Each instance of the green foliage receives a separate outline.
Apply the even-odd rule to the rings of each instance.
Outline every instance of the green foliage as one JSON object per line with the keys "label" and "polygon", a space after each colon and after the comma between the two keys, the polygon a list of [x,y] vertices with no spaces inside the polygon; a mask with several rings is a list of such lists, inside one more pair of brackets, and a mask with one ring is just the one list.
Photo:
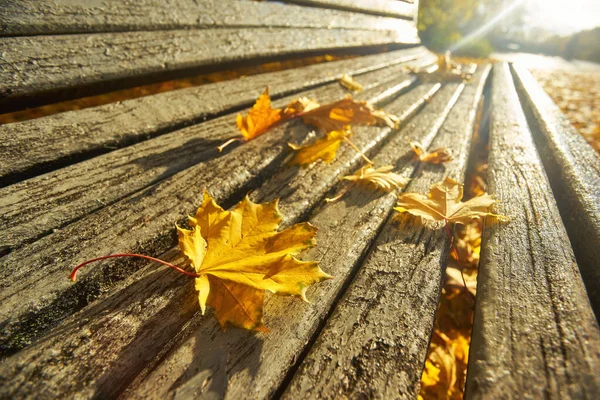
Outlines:
{"label": "green foliage", "polygon": [[458,56],[465,57],[480,58],[484,58],[489,56],[494,50],[494,49],[487,39],[482,38],[478,39],[475,39],[458,48],[451,54]]}
{"label": "green foliage", "polygon": [[[431,50],[442,53],[449,49],[468,33],[474,30],[482,24],[481,16],[476,13],[481,0],[421,0],[419,4],[418,25],[419,34],[423,43]],[[479,38],[465,44],[456,54],[473,57],[485,57],[491,53],[492,49],[488,41],[484,38]]]}

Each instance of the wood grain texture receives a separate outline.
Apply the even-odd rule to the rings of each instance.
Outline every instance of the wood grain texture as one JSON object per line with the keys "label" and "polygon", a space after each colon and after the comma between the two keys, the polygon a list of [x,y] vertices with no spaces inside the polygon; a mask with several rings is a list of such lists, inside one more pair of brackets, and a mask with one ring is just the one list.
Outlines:
{"label": "wood grain texture", "polygon": [[[230,350],[239,364],[255,361],[262,348],[260,340],[252,333],[237,329],[223,334],[211,317],[192,316],[198,313],[197,298],[191,281],[184,285],[185,279],[169,270],[150,264],[123,282],[116,285],[115,289],[61,324],[35,344],[23,350],[0,365],[0,375],[7,384],[3,386],[3,395],[23,396],[47,393],[48,398],[57,395],[92,397],[113,397],[125,388],[141,370],[161,358],[165,348],[177,343],[180,336],[188,333],[200,324],[211,332],[201,352],[192,352],[193,357],[201,357],[203,363],[212,363],[214,359],[221,360],[230,352],[222,346],[245,347],[238,351]],[[341,215],[340,209],[350,214],[342,228],[344,232],[354,232],[347,236],[348,249],[333,246],[329,260],[332,265],[344,252],[347,259],[356,261],[367,242],[359,239],[374,237],[378,225],[385,217],[377,207],[362,209],[341,203],[332,210],[339,210],[322,217],[318,240],[322,242],[324,234],[330,241],[339,239],[339,231],[327,233],[327,226],[338,227]],[[285,318],[291,310],[298,315],[306,314],[307,305],[295,299],[284,300],[284,306],[275,298],[268,301],[266,312],[274,316],[279,314]],[[277,346],[285,346],[287,352],[296,352],[301,339],[289,340],[297,325],[292,321],[282,319],[280,325],[287,335]],[[393,103],[404,104],[409,108],[422,102],[426,92],[433,90],[430,84],[420,92],[412,91]],[[303,215],[309,205],[289,204],[286,208],[296,215]],[[161,255],[163,259],[181,262],[177,250]],[[285,374],[288,361],[279,360],[278,375]],[[320,320],[309,312],[307,323],[313,326]],[[285,312],[275,311],[271,314],[269,307],[288,307]],[[402,145],[404,154],[408,149],[406,138],[397,142]],[[319,254],[331,246],[324,245],[314,250]],[[61,365],[61,373],[53,373],[56,363]],[[357,221],[361,221],[361,230],[354,231]],[[274,381],[261,390],[272,390]],[[281,336],[274,332],[268,336],[276,339]],[[213,380],[217,386],[222,383],[220,377]],[[265,137],[264,136],[241,147],[241,149]],[[294,223],[293,218],[287,217],[287,224]],[[299,176],[299,180],[307,180],[306,176]],[[438,118],[432,112],[430,118]],[[35,366],[27,360],[35,360]],[[273,329],[270,319],[267,324]],[[76,347],[76,356],[71,355]],[[374,127],[370,130],[386,129]],[[283,198],[281,204],[289,201]],[[270,357],[277,357],[276,351]]]}
{"label": "wood grain texture", "polygon": [[[199,162],[217,156],[216,147],[237,134],[231,127],[235,125],[235,115],[227,115],[204,123],[179,130],[34,178],[0,189],[0,244],[12,250],[38,238],[54,229],[58,229],[130,194],[166,178]],[[405,63],[359,75],[358,79],[365,85],[365,89],[372,89],[383,83],[386,91],[391,84],[390,79],[404,85],[388,93],[389,97],[410,86],[415,80],[404,73]],[[300,96],[310,95],[320,100],[321,93],[331,93],[330,88],[339,84],[333,83],[321,89],[314,89],[310,92],[303,92],[275,101],[275,106],[282,107]],[[421,59],[408,65],[422,65]],[[340,98],[345,91],[340,88]]]}
{"label": "wood grain texture", "polygon": [[[313,288],[309,293],[312,304],[308,305],[289,299],[270,297],[265,306],[266,323],[271,331],[269,335],[260,334],[252,336],[245,333],[232,332],[227,338],[219,336],[216,325],[212,320],[195,322],[167,348],[159,364],[150,364],[127,392],[128,397],[141,398],[152,396],[163,398],[175,398],[188,396],[226,398],[232,399],[277,397],[276,393],[286,376],[290,367],[297,361],[305,347],[318,332],[318,325],[326,319],[329,309],[356,269],[360,268],[362,259],[394,204],[395,195],[377,193],[358,189],[350,192],[339,202],[324,204],[308,220],[319,228],[317,247],[306,253],[302,258],[318,260],[322,268],[336,277],[332,280]],[[436,132],[431,130],[437,123],[443,95],[447,101],[448,91],[444,90],[434,97],[432,102],[397,136],[384,146],[378,156],[379,161],[394,164],[405,174],[410,175],[415,166],[406,137],[430,141]]]}
{"label": "wood grain texture", "polygon": [[[360,74],[411,60],[428,53],[420,47],[348,60],[344,60],[281,71],[172,91],[86,109],[61,113],[37,119],[0,126],[0,177],[9,181],[15,176],[30,175],[77,158],[108,151],[194,123],[219,114],[249,106],[269,85],[271,97],[275,98],[335,80],[345,73]],[[428,54],[427,59],[432,60],[432,56]]]}
{"label": "wood grain texture", "polygon": [[510,218],[509,223],[486,222],[483,234],[473,332],[467,378],[466,397],[474,399],[535,398],[559,399],[570,398],[595,398],[600,391],[600,332],[589,303],[572,250],[547,178],[537,153],[507,65],[503,64],[494,67],[488,179],[489,193],[499,201],[494,211]]}
{"label": "wood grain texture", "polygon": [[97,33],[121,31],[143,31],[221,27],[282,27],[305,28],[336,28],[381,30],[394,29],[397,22],[394,18],[379,17],[353,12],[328,9],[324,10],[285,4],[262,2],[226,0],[206,0],[196,1],[168,0],[164,1],[154,0],[84,0],[80,1],[62,0],[53,0],[41,2],[33,0],[5,0],[3,4],[3,11],[0,17],[1,36],[12,36],[83,33]]}
{"label": "wood grain texture", "polygon": [[[443,226],[436,229],[425,227],[419,219],[407,216],[397,216],[387,221],[357,275],[336,306],[322,331],[292,379],[283,397],[287,399],[304,398],[349,398],[414,399],[417,395],[439,299],[449,247],[449,241]],[[484,85],[489,69],[478,72],[475,82],[468,85],[444,121],[430,148],[446,147],[454,150],[458,156],[444,166],[425,164],[419,166],[415,176],[404,192],[427,193],[431,184],[450,176],[460,181],[464,179],[470,143],[476,121],[477,109],[480,104]]]}
{"label": "wood grain texture", "polygon": [[535,80],[529,71],[522,67],[513,67],[516,84],[521,96],[538,150],[546,171],[577,260],[592,306],[598,319],[600,313],[600,157],[578,132],[548,95]]}
{"label": "wood grain texture", "polygon": [[[103,254],[125,251],[156,255],[165,251],[175,243],[174,223],[193,213],[199,203],[203,189],[207,189],[221,203],[226,205],[259,184],[262,178],[271,175],[288,152],[287,141],[302,143],[311,129],[303,124],[292,122],[275,128],[270,132],[238,147],[226,154],[219,154],[213,149],[213,154],[189,168],[103,208],[34,242],[12,252],[0,259],[0,317],[4,326],[0,340],[4,354],[22,348],[46,328],[55,324],[63,317],[82,307],[115,282],[138,268],[142,264],[136,261],[97,264],[74,285],[65,278],[68,270],[79,263]],[[236,125],[231,121],[220,126],[218,133],[213,132],[214,125],[210,124],[203,133],[202,123],[198,128],[200,137],[218,136],[224,138],[238,135]],[[346,89],[336,83],[314,92],[325,102],[335,101],[346,94]],[[361,92],[357,97],[367,100],[376,98],[389,88],[382,86]]]}
{"label": "wood grain texture", "polygon": [[20,101],[39,100],[50,93],[76,90],[81,93],[101,85],[105,91],[113,85],[154,79],[173,75],[176,71],[191,70],[220,64],[278,57],[288,57],[295,54],[319,52],[368,46],[403,44],[418,44],[415,26],[405,21],[399,21],[395,31],[381,31],[330,29],[242,28],[173,30],[163,31],[65,35],[0,38],[0,51],[3,55],[0,73],[0,107],[17,107]]}
{"label": "wood grain texture", "polygon": [[391,0],[283,0],[286,2],[325,8],[331,8],[380,15],[392,16],[392,17],[412,19],[414,12],[414,5],[408,3]]}

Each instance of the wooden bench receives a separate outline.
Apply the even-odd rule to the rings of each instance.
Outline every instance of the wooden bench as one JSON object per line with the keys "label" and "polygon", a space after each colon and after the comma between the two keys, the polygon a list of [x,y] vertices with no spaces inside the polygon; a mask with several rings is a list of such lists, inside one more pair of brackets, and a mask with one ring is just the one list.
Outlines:
{"label": "wooden bench", "polygon": [[[194,74],[309,56],[355,52],[372,54],[187,88],[0,126],[1,227],[0,232],[0,358],[0,398],[267,398],[415,398],[418,392],[450,248],[446,231],[426,229],[413,217],[391,218],[397,195],[351,190],[340,202],[324,203],[323,198],[341,189],[340,178],[355,171],[365,162],[353,149],[342,147],[331,165],[318,162],[304,169],[286,165],[291,155],[286,142],[305,143],[313,140],[310,127],[296,121],[280,125],[262,136],[219,153],[215,147],[238,135],[235,114],[246,111],[267,85],[277,107],[303,95],[325,102],[338,100],[348,93],[336,80],[348,72],[365,86],[356,96],[400,117],[399,127],[353,127],[353,143],[378,165],[390,164],[412,180],[404,191],[426,193],[430,185],[447,177],[464,182],[474,133],[490,114],[489,130],[489,193],[501,201],[495,211],[510,216],[510,223],[485,223],[466,396],[472,398],[594,398],[600,391],[600,333],[594,313],[600,314],[600,209],[600,158],[578,134],[526,70],[512,65],[480,66],[469,83],[420,80],[408,70],[429,68],[438,59],[418,44],[411,4],[395,0],[298,0],[281,3],[224,0],[193,2],[126,1],[86,2],[8,1],[1,16],[0,107],[2,112]],[[202,317],[193,283],[159,264],[130,259],[106,260],[82,272],[76,285],[67,279],[72,266],[88,259],[118,252],[145,253],[183,266],[173,226],[198,208],[204,188],[227,209],[248,193],[257,203],[279,198],[285,226],[307,220],[319,228],[316,247],[303,254],[336,278],[309,288],[310,305],[292,298],[268,296],[264,305],[268,335],[234,328],[223,333],[210,312]],[[426,148],[448,147],[458,155],[443,167],[417,162],[408,143],[416,139]]]}

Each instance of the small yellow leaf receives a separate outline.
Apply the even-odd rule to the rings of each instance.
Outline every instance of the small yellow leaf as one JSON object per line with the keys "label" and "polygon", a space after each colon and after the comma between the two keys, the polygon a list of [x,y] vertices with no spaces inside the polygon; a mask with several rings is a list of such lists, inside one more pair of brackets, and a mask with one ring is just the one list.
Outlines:
{"label": "small yellow leaf", "polygon": [[489,207],[497,202],[487,194],[473,198],[466,202],[461,202],[463,195],[463,185],[458,183],[450,178],[446,178],[443,182],[432,185],[428,196],[416,193],[407,193],[399,196],[397,205],[395,209],[399,212],[407,212],[414,215],[419,216],[426,220],[435,221],[443,221],[464,224],[468,223],[472,219],[484,216],[494,216],[502,220],[508,220],[506,217],[493,214],[488,211]]}
{"label": "small yellow leaf", "polygon": [[451,149],[443,148],[439,148],[430,152],[425,151],[419,142],[413,141],[409,144],[420,160],[420,161],[429,163],[434,164],[439,164],[447,162],[453,159],[453,153]]}
{"label": "small yellow leaf", "polygon": [[199,293],[199,300],[203,314],[207,305],[214,308],[216,317],[224,329],[228,324],[254,330],[267,331],[262,322],[264,290],[283,295],[294,295],[306,300],[306,290],[310,284],[331,278],[319,268],[316,262],[299,260],[294,257],[302,251],[315,245],[316,228],[308,223],[296,224],[282,231],[276,231],[282,219],[277,208],[277,201],[257,205],[245,197],[232,211],[224,211],[206,192],[204,199],[195,216],[190,218],[191,230],[178,228],[180,248],[198,275],[195,286]]}
{"label": "small yellow leaf", "polygon": [[282,113],[280,109],[273,109],[271,106],[271,102],[268,89],[268,86],[265,91],[257,100],[245,118],[239,113],[236,119],[236,123],[238,128],[241,132],[245,140],[250,140],[266,132],[271,127],[281,121],[282,117]]}
{"label": "small yellow leaf", "polygon": [[343,140],[350,135],[350,132],[346,130],[340,130],[338,131],[332,131],[327,133],[325,138],[317,140],[315,143],[304,146],[299,146],[289,143],[288,144],[292,149],[298,151],[290,162],[290,165],[301,165],[305,166],[315,162],[320,159],[330,164],[335,158],[337,152]]}
{"label": "small yellow leaf", "polygon": [[354,91],[360,91],[363,89],[363,85],[358,82],[350,75],[346,73],[345,73],[338,80],[342,86],[349,90]]}

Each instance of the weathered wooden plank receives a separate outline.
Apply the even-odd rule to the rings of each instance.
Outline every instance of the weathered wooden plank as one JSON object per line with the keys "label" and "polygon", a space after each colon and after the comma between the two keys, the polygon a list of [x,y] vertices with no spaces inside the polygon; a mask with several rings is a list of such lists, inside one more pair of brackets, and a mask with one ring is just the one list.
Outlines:
{"label": "weathered wooden plank", "polygon": [[[97,302],[63,323],[39,342],[7,360],[0,367],[0,375],[7,384],[3,392],[22,395],[37,393],[47,390],[50,396],[56,394],[113,397],[127,385],[147,363],[150,357],[158,355],[163,346],[171,342],[179,330],[188,323],[195,324],[200,320],[216,329],[213,320],[199,317],[189,320],[198,310],[196,297],[190,285],[182,285],[181,277],[154,265],[149,265],[130,278],[109,296]],[[61,360],[63,373],[50,375],[42,382],[32,383],[38,379],[31,376],[32,370],[23,367],[30,364],[24,360],[38,359],[36,369],[45,371],[37,376],[50,374],[54,361]],[[432,90],[430,85],[424,92],[412,91],[393,103],[404,104],[408,110],[415,104],[423,103],[426,93]],[[253,335],[240,330],[233,330],[226,334],[217,333],[213,339],[229,341],[232,337],[249,338],[254,348],[257,344]],[[376,229],[368,218],[363,218],[365,229],[360,231],[358,235],[373,236]],[[168,260],[183,261],[173,252],[162,256]],[[78,348],[76,358],[65,358],[66,354],[74,347]],[[89,332],[91,340],[80,341],[82,333]],[[300,209],[309,206],[297,205],[296,215],[304,214]],[[337,219],[323,218],[331,226]],[[407,144],[403,137],[400,142],[406,152]],[[299,307],[296,301],[296,311],[303,312],[304,306]],[[359,240],[355,246],[367,246]],[[351,257],[357,257],[361,250],[357,250]],[[376,130],[381,128],[372,127],[364,129]],[[357,208],[353,206],[346,208],[351,211]],[[139,314],[140,307],[144,309],[143,315]],[[215,347],[209,352],[214,353],[219,347]],[[81,382],[87,382],[87,387],[82,387]],[[438,116],[432,113],[430,119]],[[209,357],[206,349],[204,356]]]}
{"label": "weathered wooden plank", "polygon": [[0,17],[0,36],[13,36],[86,33],[97,33],[121,31],[147,31],[173,29],[185,29],[219,27],[283,27],[306,28],[332,28],[394,30],[398,21],[393,18],[381,17],[331,9],[325,10],[278,3],[224,0],[203,0],[194,2],[178,0],[159,1],[155,0],[127,0],[81,1],[57,0],[42,2],[31,0],[5,0]]}
{"label": "weathered wooden plank", "polygon": [[52,99],[56,101],[57,96],[76,89],[79,94],[100,89],[106,91],[114,85],[130,85],[151,79],[168,77],[178,72],[227,63],[286,56],[303,53],[319,52],[368,46],[404,44],[415,44],[419,42],[414,26],[405,21],[398,21],[398,28],[393,31],[375,31],[338,29],[234,28],[196,30],[179,30],[50,36],[40,36],[9,38],[0,38],[0,51],[3,55],[0,73],[0,108],[20,107],[25,101],[40,102],[52,94]]}
{"label": "weathered wooden plank", "polygon": [[537,153],[507,65],[503,64],[494,68],[492,99],[488,185],[490,194],[499,201],[494,211],[510,217],[509,223],[486,222],[483,234],[474,323],[467,378],[466,398],[537,398],[541,395],[550,399],[579,398],[595,398],[600,391],[600,332],[595,319],[547,178]]}
{"label": "weathered wooden plank", "polygon": [[[262,91],[269,85],[271,94],[274,98],[336,80],[345,73],[359,74],[405,62],[427,54],[422,47],[381,54],[281,71],[172,91],[92,108],[67,112],[27,121],[0,126],[0,178],[8,182],[43,171],[62,163],[113,149],[187,125],[198,122],[211,116],[251,105]],[[427,55],[425,60],[432,60],[433,56]]]}
{"label": "weathered wooden plank", "polygon": [[[0,244],[11,251],[46,234],[124,197],[170,176],[196,163],[213,157],[217,154],[216,147],[229,139],[232,133],[229,127],[235,124],[235,115],[226,115],[202,124],[186,128],[131,146],[34,178],[0,189]],[[386,77],[399,82],[407,89],[416,79],[401,72],[406,64],[402,64],[360,75],[360,79],[367,89],[388,83]],[[299,96],[304,96],[309,93],[302,93],[279,100],[273,103],[282,107]],[[319,90],[313,90],[311,95],[319,97]],[[398,93],[402,88],[397,88],[389,93]],[[420,60],[409,65],[422,65]]]}
{"label": "weathered wooden plank", "polygon": [[576,258],[593,308],[597,317],[600,316],[600,183],[600,157],[571,124],[558,107],[524,67],[513,66],[517,85],[521,95],[537,148],[546,171]]}
{"label": "weathered wooden plank", "polygon": [[[314,288],[309,298],[316,299],[313,305],[270,297],[265,309],[271,334],[261,335],[235,334],[224,341],[216,331],[216,326],[212,320],[202,322],[181,336],[182,345],[177,344],[160,365],[152,365],[129,390],[128,395],[134,398],[143,398],[154,393],[159,397],[174,397],[193,394],[200,397],[215,396],[221,398],[260,398],[277,397],[276,392],[283,382],[290,367],[297,361],[306,345],[310,343],[335,300],[361,263],[363,257],[390,212],[395,200],[395,194],[381,195],[354,189],[342,201],[325,205],[309,221],[319,227],[318,247],[309,251],[305,258],[318,260],[323,268],[335,276],[333,280]],[[438,131],[440,116],[456,88],[446,87],[432,100],[431,109],[427,106],[421,114],[384,147],[378,157],[378,162],[396,165],[404,174],[410,175],[416,165],[406,138],[423,140],[426,147]],[[206,357],[199,350],[200,342],[210,356]],[[227,360],[215,352],[228,352]],[[205,379],[216,384],[202,387]],[[189,371],[191,364],[199,367]]]}
{"label": "weathered wooden plank", "polygon": [[409,19],[413,18],[414,10],[414,5],[408,3],[389,0],[283,0],[286,2],[319,7],[353,11],[379,15],[383,15],[401,18],[405,18]]}
{"label": "weathered wooden plank", "polygon": [[[449,241],[444,228],[434,229],[425,228],[417,218],[403,217],[389,219],[378,236],[369,255],[348,289],[338,303],[326,325],[292,379],[283,397],[288,398],[399,398],[414,399],[418,393],[422,371],[434,323],[449,247]],[[426,164],[420,165],[415,177],[405,191],[427,193],[431,184],[450,176],[460,181],[464,179],[470,143],[476,121],[477,109],[481,103],[483,89],[489,69],[477,73],[477,80],[468,86],[444,122],[431,147],[446,147],[454,150],[458,156],[443,167]]]}
{"label": "weathered wooden plank", "polygon": [[[23,347],[33,337],[39,335],[44,327],[56,324],[61,316],[66,316],[79,308],[129,271],[134,270],[142,264],[125,262],[118,270],[113,270],[110,263],[100,266],[81,278],[77,285],[70,284],[63,274],[72,266],[98,254],[109,254],[117,250],[158,254],[170,248],[175,242],[174,222],[193,212],[203,190],[207,189],[220,201],[227,204],[274,170],[288,152],[286,140],[297,142],[307,139],[308,127],[300,123],[284,125],[221,156],[213,149],[213,155],[191,167],[83,218],[26,246],[20,248],[1,258],[0,281],[0,318],[5,325],[0,340],[5,353]],[[346,90],[336,83],[306,94],[312,97],[317,91],[319,98],[326,102],[336,100],[345,95]],[[366,99],[376,99],[389,88],[380,86],[362,92],[356,97]],[[238,135],[234,122],[219,126],[218,136],[225,138]],[[202,137],[215,136],[210,123],[204,133],[197,133]],[[394,93],[388,92],[388,98],[394,97]],[[200,123],[198,130],[204,129]]]}

